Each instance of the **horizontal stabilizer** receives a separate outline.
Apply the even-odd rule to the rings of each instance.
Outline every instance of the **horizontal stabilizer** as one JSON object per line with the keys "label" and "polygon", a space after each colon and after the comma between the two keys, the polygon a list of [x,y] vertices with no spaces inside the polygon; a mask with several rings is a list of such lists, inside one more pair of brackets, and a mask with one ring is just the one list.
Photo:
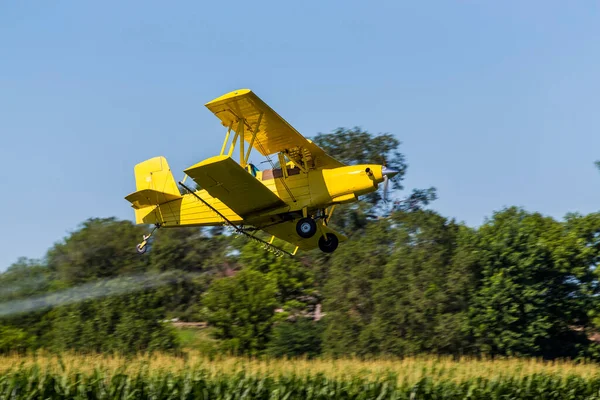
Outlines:
{"label": "horizontal stabilizer", "polygon": [[178,199],[182,197],[181,195],[177,194],[164,193],[156,190],[150,189],[143,189],[127,195],[125,199],[132,203],[133,208],[138,209],[149,206],[155,206],[174,200]]}

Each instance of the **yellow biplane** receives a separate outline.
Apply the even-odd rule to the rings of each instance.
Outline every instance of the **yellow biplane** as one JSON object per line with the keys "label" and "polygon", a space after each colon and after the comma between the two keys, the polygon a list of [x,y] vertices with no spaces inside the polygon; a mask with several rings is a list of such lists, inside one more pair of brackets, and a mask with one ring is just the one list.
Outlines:
{"label": "yellow biplane", "polygon": [[[377,190],[378,185],[398,173],[381,165],[345,165],[327,154],[310,140],[304,137],[250,90],[244,89],[228,93],[207,103],[206,107],[218,117],[227,130],[220,154],[200,162],[186,169],[184,179],[179,182],[180,190],[164,157],[155,157],[135,165],[136,191],[125,197],[135,209],[136,224],[153,224],[155,229],[197,226],[228,226],[237,234],[242,234],[260,242],[280,254],[295,255],[298,249],[307,250],[319,247],[325,253],[332,253],[346,237],[332,229],[328,225],[335,205],[357,201],[357,197]],[[272,169],[260,170],[247,161],[253,148],[270,161]],[[297,246],[292,254],[272,245],[275,237]],[[136,248],[139,253],[145,252],[150,232]],[[269,242],[256,237],[256,233],[262,230],[272,236]],[[198,185],[195,189],[185,183],[188,176]],[[233,159],[236,144],[239,152],[239,163]],[[270,155],[276,155],[279,167],[272,162]]]}

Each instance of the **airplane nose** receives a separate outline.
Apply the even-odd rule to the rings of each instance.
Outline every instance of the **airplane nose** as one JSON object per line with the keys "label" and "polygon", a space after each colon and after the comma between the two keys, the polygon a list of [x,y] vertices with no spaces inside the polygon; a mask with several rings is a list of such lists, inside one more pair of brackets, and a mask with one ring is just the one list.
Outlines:
{"label": "airplane nose", "polygon": [[399,171],[397,171],[390,169],[385,166],[383,166],[382,169],[382,175],[384,176],[388,176],[386,177],[391,178],[393,177],[399,173]]}

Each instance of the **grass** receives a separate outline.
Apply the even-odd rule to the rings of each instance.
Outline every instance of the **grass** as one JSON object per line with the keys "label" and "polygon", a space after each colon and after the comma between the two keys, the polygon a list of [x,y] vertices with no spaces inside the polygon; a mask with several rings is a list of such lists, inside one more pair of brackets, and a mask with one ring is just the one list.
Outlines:
{"label": "grass", "polygon": [[178,339],[183,349],[190,350],[194,349],[202,353],[209,353],[211,349],[216,349],[218,346],[218,340],[211,337],[211,328],[197,329],[199,328],[178,328],[177,331]]}

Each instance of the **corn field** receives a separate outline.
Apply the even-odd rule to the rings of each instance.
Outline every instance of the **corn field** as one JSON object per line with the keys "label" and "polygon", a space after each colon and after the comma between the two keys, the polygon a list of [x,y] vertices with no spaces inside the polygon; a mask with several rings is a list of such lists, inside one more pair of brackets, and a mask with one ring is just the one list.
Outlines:
{"label": "corn field", "polygon": [[592,363],[548,362],[528,359],[486,360],[422,357],[393,360],[382,359],[366,361],[352,360],[262,360],[225,357],[211,360],[194,354],[183,357],[163,355],[141,356],[132,358],[100,356],[70,355],[59,356],[43,355],[22,357],[15,355],[0,358],[0,399],[7,399],[451,399],[600,399],[600,367]]}

